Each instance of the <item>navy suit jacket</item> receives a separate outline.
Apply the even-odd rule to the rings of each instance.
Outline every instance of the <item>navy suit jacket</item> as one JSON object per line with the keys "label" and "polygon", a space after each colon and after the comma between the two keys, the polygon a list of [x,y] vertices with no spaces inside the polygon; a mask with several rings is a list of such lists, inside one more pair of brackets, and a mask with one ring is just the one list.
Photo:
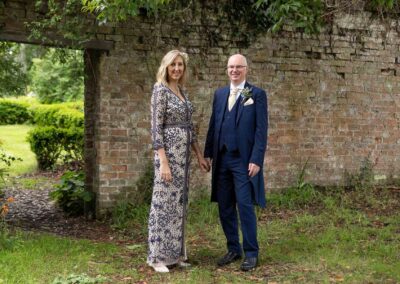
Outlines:
{"label": "navy suit jacket", "polygon": [[[265,91],[246,82],[244,87],[251,89],[251,97],[254,102],[253,104],[245,105],[243,101],[247,100],[241,96],[238,99],[240,103],[236,119],[236,126],[238,139],[237,143],[241,158],[247,169],[249,163],[254,163],[261,167],[258,174],[250,179],[253,190],[254,203],[262,207],[266,205],[264,185],[263,168],[264,156],[266,149],[267,142],[268,116],[267,97]],[[205,146],[204,157],[212,159],[212,188],[211,201],[217,201],[216,194],[217,187],[216,184],[217,179],[216,176],[218,164],[219,142],[222,123],[230,91],[230,86],[226,86],[217,90],[214,95],[212,114],[210,120]]]}

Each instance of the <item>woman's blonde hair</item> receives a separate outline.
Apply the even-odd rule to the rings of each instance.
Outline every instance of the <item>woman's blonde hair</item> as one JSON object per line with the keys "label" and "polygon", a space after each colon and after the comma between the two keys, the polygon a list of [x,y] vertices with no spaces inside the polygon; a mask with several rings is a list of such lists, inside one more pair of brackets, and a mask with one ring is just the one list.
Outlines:
{"label": "woman's blonde hair", "polygon": [[179,79],[178,84],[182,86],[185,84],[188,74],[187,69],[188,57],[187,53],[179,51],[180,50],[171,50],[165,55],[161,61],[161,64],[158,70],[157,75],[157,82],[166,85],[168,85],[168,74],[167,69],[170,64],[172,64],[175,59],[179,56],[182,58],[184,66],[184,70],[181,78]]}

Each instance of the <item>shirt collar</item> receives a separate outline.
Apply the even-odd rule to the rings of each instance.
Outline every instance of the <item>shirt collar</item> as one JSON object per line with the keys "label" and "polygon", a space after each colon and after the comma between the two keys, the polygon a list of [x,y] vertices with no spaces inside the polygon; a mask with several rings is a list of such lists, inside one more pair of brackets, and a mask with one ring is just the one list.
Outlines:
{"label": "shirt collar", "polygon": [[231,82],[230,87],[230,89],[239,88],[240,90],[244,89],[244,88],[246,81],[244,80],[243,82],[236,86],[234,86]]}

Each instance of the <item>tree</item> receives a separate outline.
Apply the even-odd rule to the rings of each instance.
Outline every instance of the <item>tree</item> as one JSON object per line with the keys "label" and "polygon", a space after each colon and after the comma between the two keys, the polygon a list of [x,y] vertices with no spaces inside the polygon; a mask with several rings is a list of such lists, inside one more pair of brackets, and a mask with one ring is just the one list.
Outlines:
{"label": "tree", "polygon": [[26,74],[23,70],[22,64],[15,59],[19,51],[19,45],[14,43],[0,42],[0,97],[13,96],[20,96],[25,95],[28,79]]}
{"label": "tree", "polygon": [[84,88],[84,83],[83,58],[82,51],[62,49],[56,50],[50,48],[43,58],[34,58],[32,67],[30,71],[31,85],[32,91],[38,95],[39,99],[42,103],[51,103],[71,101],[81,100],[83,98]]}

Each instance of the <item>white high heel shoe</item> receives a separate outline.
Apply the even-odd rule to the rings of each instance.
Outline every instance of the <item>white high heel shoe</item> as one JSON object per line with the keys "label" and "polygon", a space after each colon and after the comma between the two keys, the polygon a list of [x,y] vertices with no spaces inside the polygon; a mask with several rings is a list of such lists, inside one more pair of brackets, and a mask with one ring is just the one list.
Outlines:
{"label": "white high heel shoe", "polygon": [[182,261],[181,260],[178,264],[180,267],[185,268],[192,266],[190,265],[192,264]]}
{"label": "white high heel shoe", "polygon": [[151,265],[156,272],[163,273],[168,273],[169,271],[169,269],[165,265],[157,263],[153,263],[155,264],[151,264]]}

